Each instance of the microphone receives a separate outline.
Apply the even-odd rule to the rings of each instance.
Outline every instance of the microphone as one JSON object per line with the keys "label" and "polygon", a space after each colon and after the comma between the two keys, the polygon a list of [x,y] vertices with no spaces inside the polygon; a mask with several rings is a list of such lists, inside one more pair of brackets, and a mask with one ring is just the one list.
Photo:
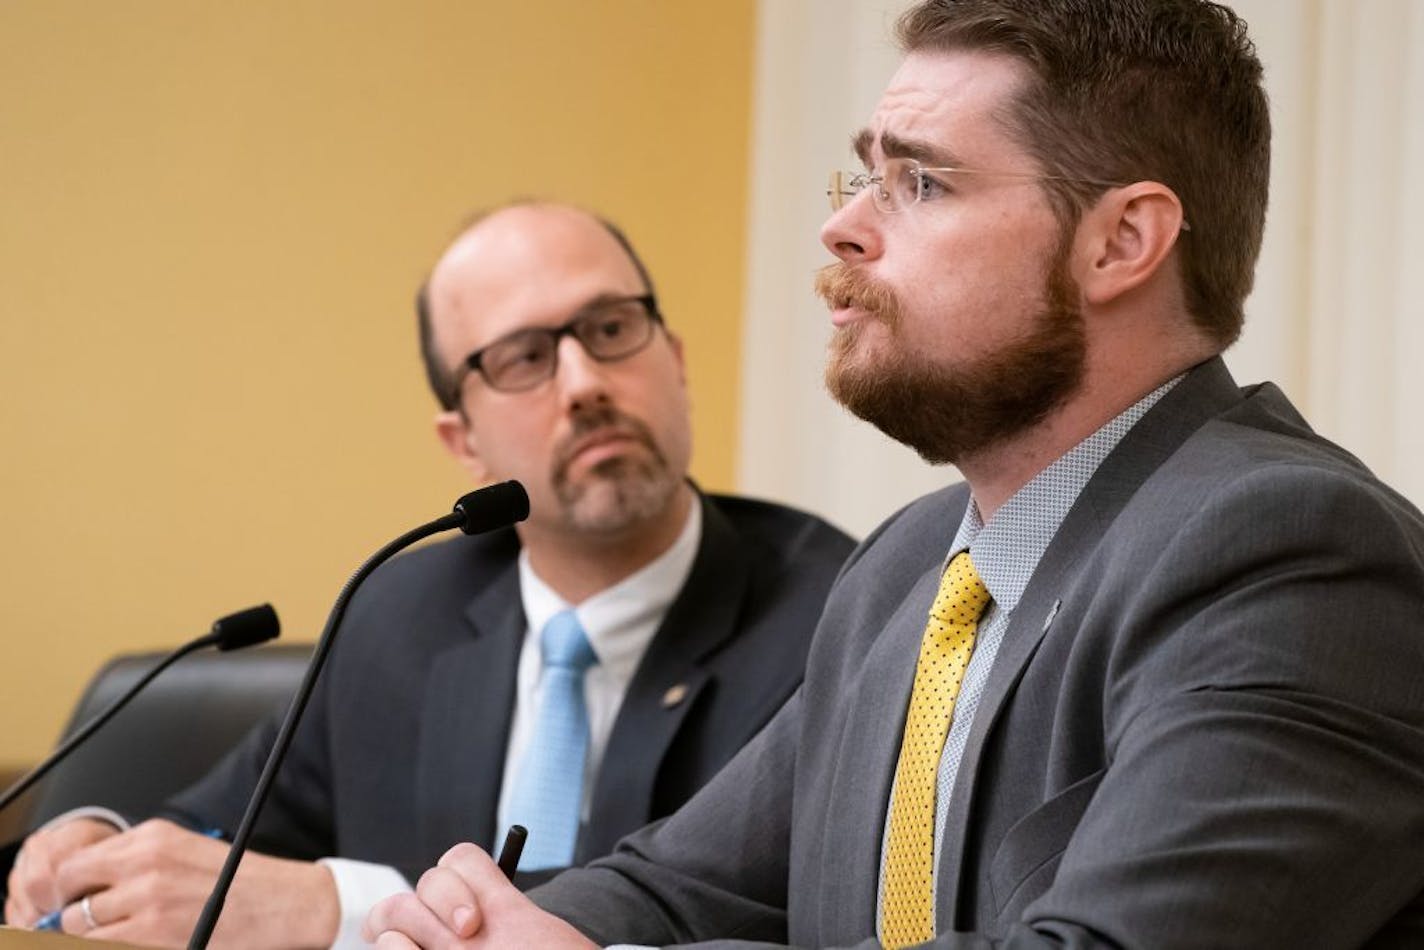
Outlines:
{"label": "microphone", "polygon": [[227,857],[188,943],[189,950],[203,950],[209,942],[242,857],[281,763],[291,743],[295,730],[313,691],[317,677],[329,654],[350,599],[356,589],[376,567],[404,548],[426,537],[457,528],[469,536],[508,527],[529,517],[529,500],[524,488],[516,481],[507,481],[466,494],[457,501],[451,513],[405,533],[381,548],[360,566],[339,592],[302,681],[290,704],[263,770],[249,799],[247,808],[231,843]]}
{"label": "microphone", "polygon": [[43,777],[104,725],[156,677],[176,661],[197,650],[214,645],[220,652],[238,649],[268,641],[279,636],[280,626],[277,614],[269,603],[227,615],[214,622],[209,633],[191,641],[167,656],[125,692],[67,739],[45,760],[0,794],[1,811]]}
{"label": "microphone", "polygon": [[454,526],[459,527],[465,535],[475,535],[510,526],[527,518],[530,512],[528,494],[519,482],[511,480],[486,487],[463,495],[453,506],[453,513],[445,519],[456,519]]}

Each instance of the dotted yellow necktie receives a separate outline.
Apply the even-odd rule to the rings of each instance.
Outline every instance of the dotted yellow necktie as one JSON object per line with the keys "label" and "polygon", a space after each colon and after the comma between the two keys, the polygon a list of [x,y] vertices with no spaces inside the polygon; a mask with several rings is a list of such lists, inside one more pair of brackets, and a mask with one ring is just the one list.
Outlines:
{"label": "dotted yellow necktie", "polygon": [[991,599],[966,550],[955,557],[944,573],[922,639],[893,788],[879,925],[884,945],[893,949],[927,941],[933,937],[933,850],[938,766],[961,684],[974,644],[978,621]]}

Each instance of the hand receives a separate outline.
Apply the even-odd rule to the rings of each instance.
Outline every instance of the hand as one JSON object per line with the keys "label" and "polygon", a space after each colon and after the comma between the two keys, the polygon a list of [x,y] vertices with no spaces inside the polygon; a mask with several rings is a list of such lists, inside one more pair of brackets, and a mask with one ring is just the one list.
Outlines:
{"label": "hand", "polygon": [[561,919],[542,911],[509,882],[491,858],[474,844],[459,844],[445,853],[436,866],[423,874],[414,893],[388,898],[375,906],[363,927],[363,937],[384,950],[400,950],[460,948],[532,947],[575,950],[598,950],[597,946]]}
{"label": "hand", "polygon": [[30,928],[45,914],[65,905],[55,880],[56,867],[71,855],[90,845],[119,833],[119,829],[108,823],[90,818],[81,818],[32,833],[25,841],[15,860],[8,879],[8,895],[4,908],[6,921],[12,926]]}
{"label": "hand", "polygon": [[[73,853],[57,865],[55,883],[65,908],[61,920],[62,931],[108,941],[171,947],[185,947],[227,854],[227,844],[156,819]],[[336,938],[339,922],[339,905],[333,880],[323,866],[250,853],[243,858],[211,942],[211,946],[326,947]],[[90,918],[86,918],[81,902],[87,894]]]}

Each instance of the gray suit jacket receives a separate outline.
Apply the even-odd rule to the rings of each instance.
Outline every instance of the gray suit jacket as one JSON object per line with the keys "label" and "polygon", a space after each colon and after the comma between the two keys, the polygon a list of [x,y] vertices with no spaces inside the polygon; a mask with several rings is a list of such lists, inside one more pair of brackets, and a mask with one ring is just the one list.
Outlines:
{"label": "gray suit jacket", "polygon": [[[507,531],[423,547],[382,566],[357,594],[254,835],[254,850],[307,859],[338,856],[396,866],[412,881],[457,841],[496,845],[496,812],[514,700],[517,660],[526,630],[519,591],[516,534]],[[608,853],[620,837],[678,808],[764,725],[801,681],[808,643],[827,590],[854,543],[822,520],[782,506],[727,496],[703,496],[703,533],[689,578],[661,622],[620,707],[592,794],[589,821],[577,840],[577,861]],[[169,815],[194,826],[236,828],[278,726],[276,718],[254,732],[208,775],[172,801]],[[677,703],[665,702],[668,689],[680,683],[685,689]]]}
{"label": "gray suit jacket", "polygon": [[[1200,366],[1150,411],[1105,461],[1065,520],[1015,611],[977,714],[955,786],[938,867],[936,946],[1203,948],[1424,946],[1424,519],[1351,456],[1314,435],[1274,386],[1238,390],[1218,359]],[[967,490],[958,486],[923,498],[887,521],[850,559],[826,606],[802,689],[755,741],[677,815],[624,841],[614,855],[532,892],[538,901],[601,940],[658,943],[734,938],[811,946],[874,945],[877,881],[886,806],[920,637],[946,549],[967,504]]]}

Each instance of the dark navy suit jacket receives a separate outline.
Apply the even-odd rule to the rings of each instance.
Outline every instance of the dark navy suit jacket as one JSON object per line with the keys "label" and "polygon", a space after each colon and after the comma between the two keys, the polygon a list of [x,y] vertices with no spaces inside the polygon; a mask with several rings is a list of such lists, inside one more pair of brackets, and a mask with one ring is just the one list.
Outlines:
{"label": "dark navy suit jacket", "polygon": [[[357,595],[253,837],[255,850],[306,859],[335,855],[394,866],[413,881],[457,841],[496,845],[496,810],[515,698],[516,665],[526,629],[517,572],[518,538],[512,530],[431,545],[394,560],[377,571]],[[829,587],[853,545],[848,537],[819,519],[782,506],[727,496],[703,496],[703,533],[689,578],[663,620],[634,676],[611,733],[575,856],[579,863],[610,852],[618,838],[678,808],[761,728],[800,684],[810,639]],[[210,773],[171,802],[170,815],[201,826],[235,829],[278,727],[276,717],[258,728]],[[669,702],[669,689],[681,685],[679,701]]]}

